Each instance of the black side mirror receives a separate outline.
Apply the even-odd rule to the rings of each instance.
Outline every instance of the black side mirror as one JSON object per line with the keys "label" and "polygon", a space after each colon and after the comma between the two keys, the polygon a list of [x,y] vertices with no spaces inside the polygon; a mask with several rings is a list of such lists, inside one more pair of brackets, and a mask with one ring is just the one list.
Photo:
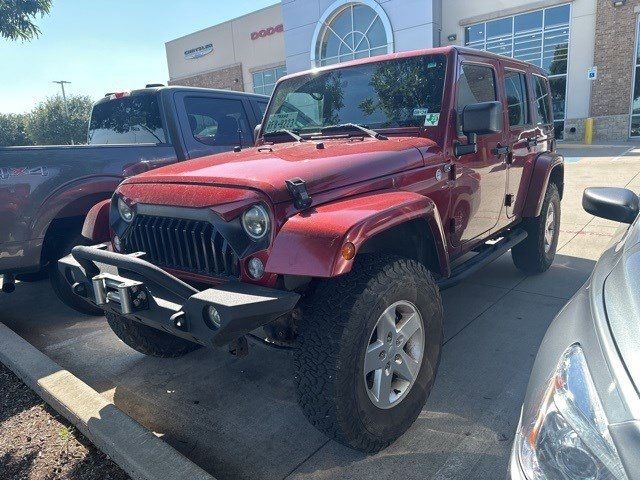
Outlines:
{"label": "black side mirror", "polygon": [[462,130],[468,139],[468,143],[464,144],[456,143],[455,150],[455,155],[460,156],[471,153],[477,153],[477,136],[502,132],[503,124],[503,108],[501,102],[495,101],[466,105],[462,113]]}
{"label": "black side mirror", "polygon": [[262,126],[261,124],[257,124],[254,129],[254,142],[257,142]]}
{"label": "black side mirror", "polygon": [[624,188],[604,187],[592,187],[585,190],[583,196],[582,204],[585,211],[598,217],[628,224],[633,223],[640,211],[640,198],[632,191]]}
{"label": "black side mirror", "polygon": [[462,129],[466,136],[474,134],[479,135],[483,135],[495,133],[500,133],[502,129],[503,110],[501,102],[496,101],[494,102],[487,102],[468,105],[464,109],[462,115]]}

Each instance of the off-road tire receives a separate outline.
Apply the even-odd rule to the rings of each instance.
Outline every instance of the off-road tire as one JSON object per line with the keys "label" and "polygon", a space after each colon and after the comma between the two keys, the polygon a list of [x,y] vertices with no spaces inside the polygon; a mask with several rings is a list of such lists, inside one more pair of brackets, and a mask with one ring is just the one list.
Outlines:
{"label": "off-road tire", "polygon": [[[540,216],[533,218],[527,218],[523,220],[522,227],[527,231],[528,235],[526,239],[512,248],[512,258],[515,265],[518,269],[529,275],[538,274],[542,273],[549,269],[554,260],[558,244],[558,240],[560,229],[561,207],[560,197],[558,189],[554,183],[550,183],[547,188]],[[555,234],[549,251],[545,253],[545,234],[550,205],[553,205],[554,212]]]}
{"label": "off-road tire", "polygon": [[130,347],[137,351],[146,355],[163,358],[177,358],[185,355],[199,348],[200,345],[169,334],[156,329],[136,322],[124,317],[111,312],[106,312],[107,321],[112,330],[120,340]]}
{"label": "off-road tire", "polygon": [[[388,255],[370,254],[358,258],[351,273],[336,278],[321,281],[313,293],[303,301],[298,341],[294,353],[295,380],[298,402],[310,423],[330,437],[343,444],[360,451],[371,454],[385,448],[405,432],[418,417],[431,391],[440,361],[443,335],[443,311],[439,290],[427,268],[416,261]],[[364,355],[372,332],[381,314],[387,307],[400,300],[405,300],[415,305],[423,318],[425,336],[423,360],[416,380],[406,396],[396,405],[388,409],[380,409],[369,399],[364,381]]]}
{"label": "off-road tire", "polygon": [[58,260],[71,253],[72,248],[78,245],[89,245],[91,242],[80,234],[78,233],[69,237],[60,237],[56,244],[56,248],[52,253],[49,264],[47,268],[52,289],[57,296],[63,303],[76,311],[85,315],[94,316],[100,316],[104,315],[104,311],[83,298],[74,293],[71,285],[58,268]]}

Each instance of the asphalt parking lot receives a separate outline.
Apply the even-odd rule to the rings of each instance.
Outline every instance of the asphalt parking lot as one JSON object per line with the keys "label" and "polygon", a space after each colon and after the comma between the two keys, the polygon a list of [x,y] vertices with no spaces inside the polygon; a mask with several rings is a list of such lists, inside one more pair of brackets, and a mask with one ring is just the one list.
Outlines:
{"label": "asphalt parking lot", "polygon": [[296,404],[289,353],[255,346],[247,358],[233,358],[224,351],[201,349],[179,360],[150,359],[126,347],[111,332],[103,318],[86,318],[66,308],[56,299],[47,282],[17,285],[15,294],[0,296],[0,321],[5,324],[116,404],[119,408],[149,428],[197,464],[219,478],[289,478],[296,479],[357,478],[485,479],[504,477],[521,404],[536,351],[551,320],[586,279],[617,227],[614,223],[592,217],[583,211],[580,204],[583,189],[588,186],[625,186],[640,192],[640,148],[631,145],[615,147],[563,147],[567,160],[559,252],[552,269],[541,276],[526,278],[514,268],[507,254],[465,282],[443,293],[445,312],[445,343],[440,371],[432,395],[416,423],[398,442],[376,456],[364,456],[327,439],[308,424]]}

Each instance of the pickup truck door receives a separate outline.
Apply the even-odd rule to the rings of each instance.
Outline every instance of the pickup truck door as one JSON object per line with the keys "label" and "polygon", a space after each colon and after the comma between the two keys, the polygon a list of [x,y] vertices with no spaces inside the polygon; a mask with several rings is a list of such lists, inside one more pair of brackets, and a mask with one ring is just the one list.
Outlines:
{"label": "pickup truck door", "polygon": [[[501,151],[504,141],[503,133],[477,136],[478,153],[465,155],[454,159],[452,167],[453,175],[451,222],[450,227],[450,241],[453,247],[461,246],[478,238],[495,227],[499,220],[504,202],[507,170]],[[462,132],[461,118],[464,107],[469,104],[500,100],[501,94],[498,85],[498,62],[490,59],[482,58],[482,60],[463,61],[460,66],[458,80],[456,86],[457,137],[453,142],[467,143],[467,139]]]}
{"label": "pickup truck door", "polygon": [[239,95],[219,93],[194,92],[176,92],[174,97],[180,128],[188,154],[188,158],[195,158],[232,150],[236,146],[248,147],[254,145],[253,130],[256,123],[254,112],[248,100]]}
{"label": "pickup truck door", "polygon": [[522,176],[526,162],[533,162],[538,154],[541,147],[539,143],[541,131],[535,124],[531,106],[531,98],[530,79],[524,71],[509,68],[505,68],[503,77],[505,96],[505,107],[506,117],[505,121],[506,143],[510,148],[510,153],[505,157],[508,165],[508,175],[507,190],[505,198],[506,214],[501,221],[499,227],[505,226],[512,221],[517,212],[516,205],[522,205],[526,196],[526,185],[522,185]]}

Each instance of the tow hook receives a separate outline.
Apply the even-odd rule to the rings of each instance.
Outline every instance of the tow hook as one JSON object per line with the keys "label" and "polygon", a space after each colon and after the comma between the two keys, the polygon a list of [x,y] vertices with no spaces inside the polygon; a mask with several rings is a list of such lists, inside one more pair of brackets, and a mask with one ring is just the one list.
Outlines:
{"label": "tow hook", "polygon": [[249,354],[249,349],[248,342],[245,336],[242,336],[232,341],[229,345],[229,353],[234,356],[241,357],[245,357]]}

